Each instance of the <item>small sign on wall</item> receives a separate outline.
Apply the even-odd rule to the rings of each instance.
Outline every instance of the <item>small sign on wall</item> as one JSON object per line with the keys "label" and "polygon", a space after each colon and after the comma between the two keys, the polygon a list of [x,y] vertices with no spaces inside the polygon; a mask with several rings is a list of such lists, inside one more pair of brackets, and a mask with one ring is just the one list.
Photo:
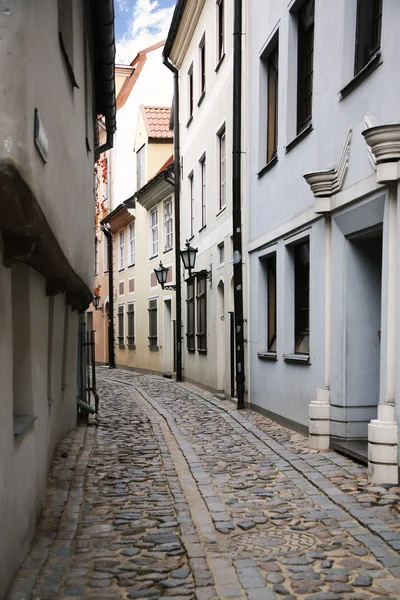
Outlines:
{"label": "small sign on wall", "polygon": [[43,122],[40,116],[37,108],[35,108],[34,133],[34,142],[37,149],[42,159],[45,163],[47,162],[48,152],[48,135],[46,130],[44,127]]}

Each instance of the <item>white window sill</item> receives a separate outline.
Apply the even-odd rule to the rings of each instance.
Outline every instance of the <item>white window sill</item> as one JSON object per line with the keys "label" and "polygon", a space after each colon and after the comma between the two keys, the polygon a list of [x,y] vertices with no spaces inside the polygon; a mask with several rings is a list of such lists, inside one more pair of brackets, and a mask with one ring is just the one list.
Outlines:
{"label": "white window sill", "polygon": [[13,430],[14,436],[19,436],[23,434],[33,423],[37,417],[30,415],[14,415],[13,420]]}

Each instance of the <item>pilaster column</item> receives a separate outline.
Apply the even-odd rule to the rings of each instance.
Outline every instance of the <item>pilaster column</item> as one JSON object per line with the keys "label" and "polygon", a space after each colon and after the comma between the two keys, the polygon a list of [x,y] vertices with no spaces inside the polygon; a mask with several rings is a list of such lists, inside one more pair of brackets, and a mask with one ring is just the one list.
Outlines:
{"label": "pilaster column", "polygon": [[309,446],[313,449],[329,449],[330,439],[330,353],[331,331],[331,219],[330,215],[326,215],[325,220],[325,303],[324,311],[325,313],[325,329],[324,333],[325,343],[324,388],[317,388],[316,398],[309,405]]}
{"label": "pilaster column", "polygon": [[376,160],[377,166],[377,182],[388,185],[388,195],[385,213],[384,232],[383,265],[382,322],[381,349],[380,394],[378,408],[377,419],[372,420],[368,426],[368,478],[375,483],[398,484],[398,426],[395,413],[396,393],[396,340],[397,250],[397,182],[400,177],[400,124],[395,124],[368,128],[363,134]]}

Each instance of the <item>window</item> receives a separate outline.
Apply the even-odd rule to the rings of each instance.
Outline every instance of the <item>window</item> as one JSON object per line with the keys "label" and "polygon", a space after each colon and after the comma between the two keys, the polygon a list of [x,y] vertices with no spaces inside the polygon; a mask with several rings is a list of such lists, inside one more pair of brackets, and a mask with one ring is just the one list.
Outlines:
{"label": "window", "polygon": [[295,246],[294,247],[294,265],[295,323],[295,353],[302,354],[309,354],[309,316],[310,280],[309,257],[309,239]]}
{"label": "window", "polygon": [[136,152],[136,163],[137,185],[137,190],[139,190],[144,186],[146,182],[145,171],[145,144]]}
{"label": "window", "polygon": [[95,238],[95,269],[94,274],[96,278],[98,275],[98,240],[96,236]]}
{"label": "window", "polygon": [[194,179],[193,172],[189,175],[190,195],[190,237],[194,237],[194,207],[195,209],[194,200]]}
{"label": "window", "polygon": [[120,231],[119,234],[119,270],[125,269],[124,268],[124,231]]}
{"label": "window", "polygon": [[298,73],[297,114],[297,133],[299,133],[310,123],[312,116],[312,101],[313,79],[313,63],[314,41],[314,0],[307,0],[300,9],[298,13]]}
{"label": "window", "polygon": [[220,242],[222,243],[218,244],[219,258],[219,264],[223,264],[224,262],[225,257],[224,246],[224,242]]}
{"label": "window", "polygon": [[104,273],[108,272],[109,268],[108,259],[108,246],[109,242],[107,236],[103,232],[103,239],[102,237],[104,254],[103,257]]}
{"label": "window", "polygon": [[189,120],[192,118],[193,114],[194,93],[193,84],[193,64],[192,64],[189,70],[188,75],[188,112],[188,116]]}
{"label": "window", "polygon": [[198,351],[203,352],[207,352],[207,326],[206,303],[206,284],[207,280],[205,276],[203,277],[198,277],[197,282],[197,294],[196,298],[197,302],[197,347]]}
{"label": "window", "polygon": [[278,117],[278,60],[279,56],[278,51],[278,44],[267,59],[267,92],[268,96],[267,101],[267,151],[266,162],[268,163],[276,156],[277,152]]}
{"label": "window", "polygon": [[205,36],[203,36],[199,46],[199,51],[200,73],[200,98],[205,94],[206,88],[206,55]]}
{"label": "window", "polygon": [[276,296],[277,292],[276,281],[276,254],[270,256],[266,259],[267,285],[267,346],[268,352],[276,352]]}
{"label": "window", "polygon": [[129,225],[129,266],[131,266],[135,264],[135,226],[136,225],[133,224]]}
{"label": "window", "polygon": [[158,216],[157,207],[150,212],[150,253],[151,257],[158,255]]}
{"label": "window", "polygon": [[186,335],[187,343],[187,349],[190,351],[195,351],[195,307],[194,303],[195,287],[195,278],[190,278],[187,282],[187,296],[186,300],[187,314],[187,331]]}
{"label": "window", "polygon": [[78,87],[74,74],[73,67],[74,69],[73,34],[73,0],[58,0],[58,24],[59,38],[61,49],[67,69],[68,74],[72,84],[74,87]]}
{"label": "window", "polygon": [[202,216],[202,221],[201,223],[202,227],[205,227],[207,218],[206,209],[206,161],[205,157],[200,160],[201,170],[201,198],[202,208],[201,212]]}
{"label": "window", "polygon": [[158,348],[157,318],[158,306],[158,299],[149,299],[149,310],[148,308],[149,315],[149,334],[148,338],[149,342],[149,348]]}
{"label": "window", "polygon": [[127,306],[127,340],[128,346],[135,346],[135,304],[130,302]]}
{"label": "window", "polygon": [[382,0],[357,0],[357,7],[356,43],[355,60],[355,74],[362,70],[380,47],[381,37],[382,9]]}
{"label": "window", "polygon": [[124,346],[124,305],[119,305],[118,308],[118,342],[120,346]]}
{"label": "window", "polygon": [[224,46],[224,0],[217,0],[217,45],[218,43],[217,51],[218,63],[223,58],[225,49]]}
{"label": "window", "polygon": [[172,197],[164,201],[164,226],[165,246],[165,250],[169,250],[173,248],[173,226],[172,203]]}
{"label": "window", "polygon": [[219,208],[221,209],[226,206],[226,132],[224,128],[219,135]]}

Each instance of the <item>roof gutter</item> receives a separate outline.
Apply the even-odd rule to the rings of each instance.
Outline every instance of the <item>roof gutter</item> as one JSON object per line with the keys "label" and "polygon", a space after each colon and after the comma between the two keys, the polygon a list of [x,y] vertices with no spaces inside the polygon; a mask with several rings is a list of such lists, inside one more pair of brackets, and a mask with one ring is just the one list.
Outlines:
{"label": "roof gutter", "polygon": [[[171,23],[166,42],[165,43],[163,52],[164,64],[166,64],[165,61],[169,56],[177,34],[181,21],[186,4],[186,0],[178,0],[176,5],[174,11]],[[166,65],[169,69],[168,65]]]}
{"label": "roof gutter", "polygon": [[116,103],[115,80],[115,45],[114,22],[114,0],[97,0],[92,6],[93,29],[94,35],[95,79],[96,107],[96,111],[98,115],[104,115],[105,127],[107,133],[106,142],[95,149],[95,156],[113,147],[113,141],[116,128]]}

